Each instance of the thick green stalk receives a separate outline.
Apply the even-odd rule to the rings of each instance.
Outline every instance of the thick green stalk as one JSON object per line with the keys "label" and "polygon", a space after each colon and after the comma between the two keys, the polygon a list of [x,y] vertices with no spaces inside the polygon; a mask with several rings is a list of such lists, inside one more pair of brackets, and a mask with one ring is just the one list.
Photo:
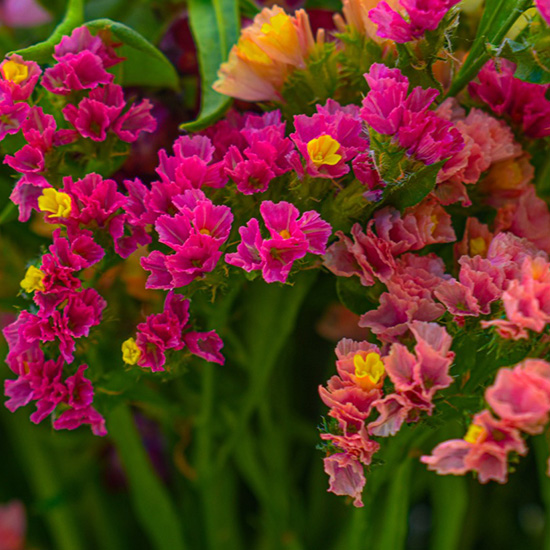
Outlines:
{"label": "thick green stalk", "polygon": [[47,450],[38,436],[41,432],[41,428],[31,425],[24,412],[21,411],[9,416],[2,414],[5,427],[9,434],[11,448],[15,449],[32,490],[38,502],[56,502],[44,512],[45,519],[50,531],[55,550],[82,550],[86,548],[79,534],[79,530],[70,503],[60,497],[63,493],[64,489],[61,483],[62,478],[52,462]]}
{"label": "thick green stalk", "polygon": [[186,546],[184,542],[181,529],[185,520],[174,507],[169,495],[162,483],[154,471],[135,425],[128,406],[121,404],[106,416],[107,424],[111,438],[115,444],[123,463],[128,480],[131,497],[136,514],[144,530],[148,534],[153,550],[185,550]]}
{"label": "thick green stalk", "polygon": [[247,320],[243,336],[243,345],[248,352],[246,360],[250,378],[250,382],[247,392],[243,397],[242,406],[233,430],[219,453],[217,464],[219,468],[223,467],[236,445],[242,438],[252,415],[266,397],[269,380],[276,365],[277,360],[293,329],[302,304],[318,273],[310,271],[301,274],[293,286],[266,285],[263,281],[252,285],[245,295],[247,306],[246,310]]}
{"label": "thick green stalk", "polygon": [[545,511],[545,526],[542,549],[545,550],[550,550],[550,479],[547,474],[548,466],[548,460],[550,457],[550,446],[545,433],[532,439],[536,458],[540,492],[543,500]]}

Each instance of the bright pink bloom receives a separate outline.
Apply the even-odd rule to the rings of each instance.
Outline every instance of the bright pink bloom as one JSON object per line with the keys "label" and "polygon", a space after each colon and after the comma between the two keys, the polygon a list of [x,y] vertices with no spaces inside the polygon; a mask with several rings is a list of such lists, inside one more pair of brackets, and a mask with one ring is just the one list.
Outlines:
{"label": "bright pink bloom", "polygon": [[258,219],[252,218],[246,225],[239,228],[241,240],[235,253],[226,254],[225,261],[230,264],[243,269],[248,272],[261,269],[263,261],[259,251],[263,241],[260,231]]}
{"label": "bright pink bloom", "polygon": [[97,436],[107,436],[107,431],[105,425],[105,421],[102,415],[92,407],[88,406],[83,408],[73,409],[68,409],[62,412],[53,423],[53,427],[58,430],[65,429],[72,430],[84,425],[90,425],[93,434]]}
{"label": "bright pink bloom", "polygon": [[92,89],[101,84],[107,84],[111,83],[114,77],[105,71],[101,58],[89,51],[85,50],[75,54],[70,53],[63,56],[55,66],[46,70],[42,79],[42,85],[49,91],[56,94],[66,95],[73,91],[88,89]]}
{"label": "bright pink bloom", "polygon": [[170,158],[163,149],[159,153],[159,165],[156,170],[163,182],[167,184],[174,183],[179,187],[180,193],[188,189],[199,189],[203,186],[218,188],[225,186],[227,179],[224,174],[223,162],[212,162],[214,149],[208,137],[197,135],[192,137],[182,136],[175,141],[173,146],[175,155]]}
{"label": "bright pink bloom", "polygon": [[489,61],[478,74],[479,83],[472,82],[468,87],[471,95],[487,104],[497,115],[507,114],[514,124],[520,125],[527,137],[540,138],[550,135],[550,102],[545,96],[549,86],[529,83],[514,77],[515,65],[508,60],[500,59],[498,67],[493,60]]}
{"label": "bright pink bloom", "polygon": [[48,23],[52,21],[52,15],[47,11],[35,0],[4,0],[0,7],[0,22],[4,25],[11,28],[29,28]]}
{"label": "bright pink bloom", "polygon": [[122,44],[115,44],[106,40],[103,34],[103,39],[99,36],[92,36],[88,28],[83,26],[74,29],[70,36],[64,36],[59,43],[55,47],[53,57],[58,61],[62,61],[67,54],[77,54],[83,51],[88,51],[98,56],[101,60],[103,67],[108,68],[124,60],[124,58],[118,56],[113,48]]}
{"label": "bright pink bloom", "polygon": [[9,134],[16,134],[26,118],[29,112],[29,106],[25,103],[19,103],[13,104],[11,100],[7,99],[0,100],[0,141],[4,139]]}
{"label": "bright pink bloom", "polygon": [[152,116],[151,111],[154,105],[147,99],[145,99],[137,104],[133,104],[127,112],[123,114],[117,119],[112,128],[113,132],[123,141],[131,143],[137,140],[141,132],[153,133],[157,127],[156,119]]}
{"label": "bright pink bloom", "polygon": [[346,453],[337,453],[323,459],[325,472],[330,476],[328,491],[338,495],[353,497],[355,507],[363,507],[362,494],[366,481],[364,473],[364,468],[356,458]]}
{"label": "bright pink bloom", "polygon": [[110,125],[110,120],[105,106],[99,102],[85,98],[79,103],[78,108],[71,104],[67,105],[63,110],[63,114],[66,120],[75,127],[82,137],[86,137],[96,141],[104,141],[107,136],[106,132]]}
{"label": "bright pink bloom", "polygon": [[363,138],[361,122],[357,114],[351,114],[343,109],[338,109],[333,106],[318,109],[319,112],[309,117],[305,115],[298,115],[294,117],[294,124],[296,132],[290,135],[306,162],[306,170],[308,174],[315,177],[338,178],[349,172],[349,167],[346,163],[352,160],[358,153],[367,149],[368,141]]}
{"label": "bright pink bloom", "polygon": [[403,117],[405,113],[425,113],[439,93],[435,88],[425,90],[419,87],[414,88],[408,95],[409,82],[399,69],[391,69],[382,64],[374,63],[368,73],[364,75],[370,88],[369,92],[362,102],[361,117],[371,127],[377,132],[384,135],[395,135],[403,124]]}
{"label": "bright pink bloom", "polygon": [[[37,63],[30,61],[25,61],[19,54],[12,54],[0,63],[0,91],[4,92],[12,101],[26,101],[31,95],[42,71]],[[20,77],[14,78],[13,77],[11,68],[14,64],[25,67],[26,75],[22,80]]]}
{"label": "bright pink bloom", "polygon": [[544,19],[549,26],[550,24],[550,2],[547,0],[535,0],[535,4],[541,15]]}
{"label": "bright pink bloom", "polygon": [[13,156],[9,155],[5,155],[4,163],[7,164],[16,171],[26,174],[43,172],[45,168],[45,161],[43,152],[41,150],[30,145],[24,145],[23,148],[16,152]]}
{"label": "bright pink bloom", "polygon": [[219,336],[215,331],[203,332],[195,332],[191,331],[184,334],[183,339],[189,351],[193,354],[206,360],[206,361],[213,362],[223,365],[225,363],[225,359],[220,351],[223,346],[223,342]]}
{"label": "bright pink bloom", "polygon": [[28,144],[43,151],[45,153],[52,148],[55,138],[57,125],[53,116],[43,112],[42,108],[33,105],[28,114],[28,118],[22,124],[21,129],[24,137]]}

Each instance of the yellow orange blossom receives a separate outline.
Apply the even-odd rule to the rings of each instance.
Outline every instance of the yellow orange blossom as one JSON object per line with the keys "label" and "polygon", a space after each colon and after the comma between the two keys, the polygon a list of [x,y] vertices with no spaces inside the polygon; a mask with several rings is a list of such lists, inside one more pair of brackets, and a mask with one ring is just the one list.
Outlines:
{"label": "yellow orange blossom", "polygon": [[31,293],[35,291],[44,291],[45,289],[43,281],[45,274],[44,272],[34,266],[31,265],[27,270],[23,279],[20,283],[21,288],[27,293]]}
{"label": "yellow orange blossom", "polygon": [[[386,42],[388,40],[377,36],[376,33],[378,26],[370,20],[368,13],[379,4],[383,0],[343,0],[343,11],[344,19],[339,14],[334,18],[337,29],[341,32],[346,32],[346,27],[379,43]],[[388,5],[397,12],[399,5],[399,0],[385,0]]]}
{"label": "yellow orange blossom", "polygon": [[[271,8],[264,8],[255,18],[251,25],[242,30],[241,35],[236,45],[231,49],[228,62],[222,64],[218,73],[218,79],[212,87],[221,94],[249,101],[272,101],[280,99],[280,92],[290,72],[299,68],[305,68],[307,57],[316,43],[314,39],[306,12],[299,9],[294,16],[287,15],[278,5]],[[325,36],[320,32],[317,42],[322,42]]]}
{"label": "yellow orange blossom", "polygon": [[38,206],[40,211],[48,213],[52,217],[66,218],[70,215],[72,208],[72,201],[70,196],[66,193],[60,192],[53,188],[46,188],[38,199]]}

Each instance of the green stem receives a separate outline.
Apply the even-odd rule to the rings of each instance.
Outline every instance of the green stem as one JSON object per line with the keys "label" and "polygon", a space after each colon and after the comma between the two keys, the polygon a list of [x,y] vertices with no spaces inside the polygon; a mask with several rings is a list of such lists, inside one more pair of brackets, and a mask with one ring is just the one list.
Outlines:
{"label": "green stem", "polygon": [[532,438],[536,459],[540,491],[544,505],[545,511],[545,526],[542,549],[545,550],[550,550],[550,479],[547,474],[548,465],[548,461],[550,453],[550,446],[547,438],[547,434],[543,434]]}
{"label": "green stem", "polygon": [[266,285],[262,282],[251,286],[246,295],[247,305],[247,319],[244,337],[245,345],[248,350],[247,365],[250,375],[250,384],[247,392],[243,399],[243,405],[234,428],[219,453],[217,467],[221,469],[246,431],[250,418],[265,398],[269,381],[281,351],[293,329],[302,303],[316,278],[317,272],[302,273],[293,286]]}
{"label": "green stem", "polygon": [[[487,60],[490,58],[490,54],[487,50],[487,42],[498,46],[506,35],[509,30],[525,10],[531,6],[532,0],[515,0],[515,5],[510,9],[510,0],[501,0],[490,7],[486,6],[484,15],[480,24],[476,38],[467,59],[458,74],[456,78],[452,83],[445,97],[455,97],[467,84],[473,80]],[[498,21],[498,18],[504,13],[508,14],[503,21]]]}
{"label": "green stem", "polygon": [[185,546],[181,530],[183,519],[174,507],[168,493],[156,474],[147,455],[128,406],[122,404],[105,416],[110,435],[119,453],[127,475],[131,497],[136,514],[143,528],[148,535],[153,548],[157,550],[185,550]]}
{"label": "green stem", "polygon": [[56,550],[82,550],[86,548],[81,539],[71,504],[62,498],[63,488],[60,483],[60,474],[54,467],[48,452],[38,436],[42,430],[30,424],[28,419],[23,412],[17,412],[8,418],[4,413],[3,417],[5,427],[9,433],[12,447],[16,450],[29,482],[37,500],[46,503],[52,503],[44,513]]}

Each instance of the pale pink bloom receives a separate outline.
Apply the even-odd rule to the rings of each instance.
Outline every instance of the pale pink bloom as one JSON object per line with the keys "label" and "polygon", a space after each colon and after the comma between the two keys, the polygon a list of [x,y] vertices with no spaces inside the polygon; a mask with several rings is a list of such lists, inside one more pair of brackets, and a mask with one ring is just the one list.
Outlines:
{"label": "pale pink bloom", "polygon": [[533,376],[525,373],[523,369],[523,364],[519,364],[514,369],[504,368],[500,369],[493,385],[486,390],[485,397],[492,409],[506,422],[513,427],[531,434],[541,433],[549,418],[550,406],[550,397],[544,390],[540,388]]}
{"label": "pale pink bloom", "polygon": [[526,238],[539,248],[550,254],[550,233],[548,229],[550,226],[550,214],[547,203],[536,195],[536,190],[534,185],[530,185],[515,203],[509,203],[499,209],[495,223],[497,231],[509,231],[518,236]]}
{"label": "pale pink bloom", "polygon": [[362,496],[362,492],[366,482],[364,474],[364,468],[356,458],[346,453],[336,453],[324,459],[324,468],[326,473],[330,476],[329,481],[329,487],[328,491],[340,496],[351,496],[354,500],[354,506],[359,507],[363,507]]}
{"label": "pale pink bloom", "polygon": [[405,394],[396,393],[392,393],[374,402],[373,404],[379,414],[377,419],[369,423],[367,427],[369,434],[381,437],[387,437],[395,435],[400,429],[403,423],[408,419],[409,415],[415,406]]}
{"label": "pale pink bloom", "polygon": [[431,456],[422,456],[421,461],[428,465],[429,469],[443,475],[447,474],[462,475],[469,471],[477,471],[479,482],[484,483],[493,480],[503,483],[507,482],[508,456],[511,451],[522,455],[526,454],[527,449],[518,431],[505,422],[494,418],[488,411],[484,410],[473,418],[472,424],[475,428],[470,437],[470,433],[463,439],[455,439],[443,442],[434,449]]}

